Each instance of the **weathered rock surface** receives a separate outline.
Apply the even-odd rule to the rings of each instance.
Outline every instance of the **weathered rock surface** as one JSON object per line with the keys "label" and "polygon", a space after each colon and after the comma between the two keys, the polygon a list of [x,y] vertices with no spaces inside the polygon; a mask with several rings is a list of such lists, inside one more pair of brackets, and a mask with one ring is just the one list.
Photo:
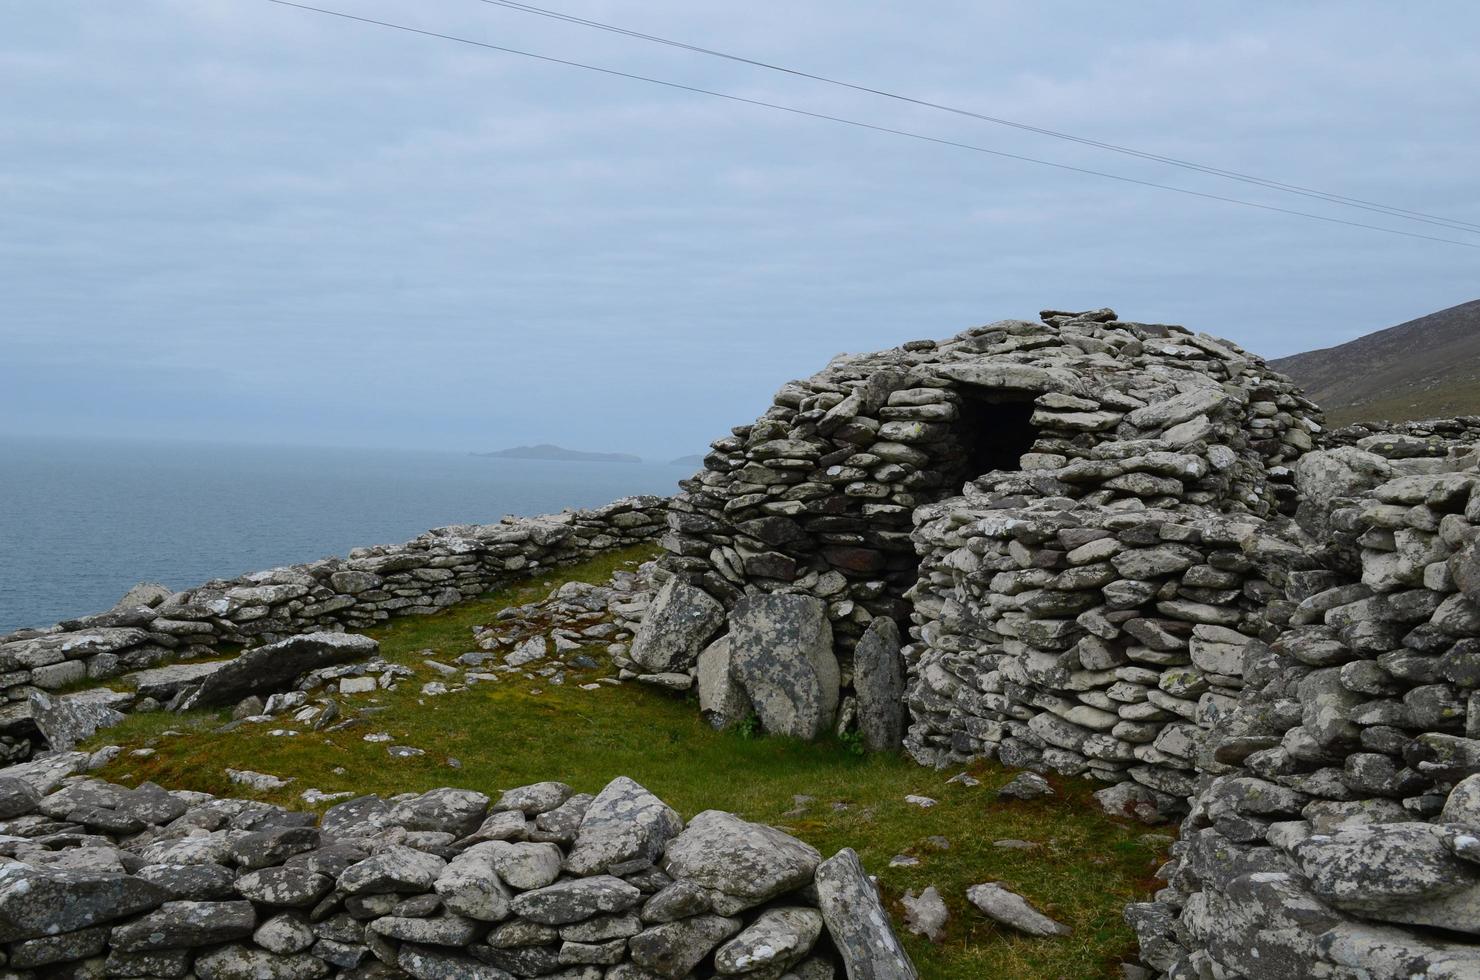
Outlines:
{"label": "weathered rock surface", "polygon": [[620,777],[604,787],[584,813],[573,845],[564,864],[573,873],[583,875],[599,873],[627,874],[651,866],[663,852],[669,840],[682,830],[683,824],[678,814],[650,792],[630,778]]}
{"label": "weathered rock surface", "polygon": [[698,884],[712,891],[716,910],[726,914],[755,906],[801,887],[812,879],[822,857],[815,849],[771,827],[748,822],[728,813],[710,810],[699,813],[669,845],[662,866],[669,875]]}
{"label": "weathered rock surface", "polygon": [[70,751],[80,742],[90,738],[99,731],[123,721],[126,716],[113,705],[129,703],[130,697],[112,692],[82,692],[70,695],[54,695],[33,689],[29,695],[30,712],[36,726],[51,748],[57,751]]}
{"label": "weathered rock surface", "polygon": [[855,851],[845,849],[818,866],[816,878],[819,905],[822,915],[845,966],[849,980],[915,980],[918,975],[893,930],[889,916],[872,882],[865,873]]}
{"label": "weathered rock surface", "polygon": [[900,648],[900,633],[892,619],[877,616],[869,625],[854,650],[854,687],[857,694],[859,712],[858,729],[868,750],[879,752],[896,750],[901,746],[906,726],[905,685],[905,670]]}
{"label": "weathered rock surface", "polygon": [[745,690],[765,732],[808,740],[815,739],[831,728],[838,705],[840,676],[825,604],[812,597],[779,594],[747,597],[737,605],[730,618],[731,671]]}
{"label": "weathered rock surface", "polygon": [[724,623],[724,609],[718,602],[701,590],[671,580],[659,590],[633,641],[630,653],[631,659],[650,672],[657,673],[688,669],[693,666],[705,644]]}

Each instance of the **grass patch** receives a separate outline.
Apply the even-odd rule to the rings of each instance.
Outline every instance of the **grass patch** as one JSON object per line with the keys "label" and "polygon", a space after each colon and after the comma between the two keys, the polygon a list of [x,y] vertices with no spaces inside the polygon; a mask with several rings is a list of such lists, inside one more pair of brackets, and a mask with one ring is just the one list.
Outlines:
{"label": "grass patch", "polygon": [[[611,671],[572,672],[561,687],[520,678],[431,699],[420,696],[421,683],[439,678],[420,663],[428,649],[445,662],[473,648],[470,627],[491,621],[500,608],[542,598],[563,580],[599,581],[652,555],[641,547],[554,572],[431,616],[406,618],[374,631],[386,658],[419,670],[395,691],[342,699],[345,709],[383,708],[344,732],[270,736],[267,729],[293,727],[290,718],[213,735],[225,713],[133,715],[101,739],[130,749],[153,748],[147,758],[124,753],[100,775],[126,784],[151,779],[169,787],[250,796],[223,775],[226,768],[252,769],[295,779],[290,788],[262,797],[293,806],[303,788],[392,794],[452,784],[488,792],[545,779],[559,779],[593,793],[618,774],[634,777],[688,817],[712,807],[783,827],[828,854],[854,846],[893,902],[907,890],[936,885],[952,910],[948,934],[940,945],[902,936],[926,980],[1108,976],[1134,949],[1134,938],[1121,919],[1122,905],[1150,894],[1162,853],[1140,826],[1102,816],[1088,797],[1095,787],[1078,781],[1055,781],[1058,795],[1048,801],[996,803],[993,793],[1012,773],[987,763],[971,767],[983,785],[973,789],[945,782],[954,773],[926,770],[899,756],[860,756],[838,740],[813,744],[711,731],[690,701],[636,684],[582,691],[579,685]],[[964,901],[967,886],[999,880],[1075,930],[1067,939],[1033,939],[1000,931]],[[362,740],[371,732],[385,732],[428,753],[408,760],[389,758],[385,745]],[[1030,851],[994,847],[998,839],[1024,839],[1039,845]],[[919,867],[887,867],[897,853],[917,856]],[[903,802],[909,793],[940,801],[928,810]],[[949,850],[937,850],[929,840],[939,835],[949,841]],[[815,798],[798,813],[796,795]]]}

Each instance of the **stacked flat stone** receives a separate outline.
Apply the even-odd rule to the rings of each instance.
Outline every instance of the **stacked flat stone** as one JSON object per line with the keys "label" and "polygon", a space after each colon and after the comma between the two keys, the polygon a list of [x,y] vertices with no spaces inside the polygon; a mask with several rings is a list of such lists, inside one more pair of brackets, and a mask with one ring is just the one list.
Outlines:
{"label": "stacked flat stone", "polygon": [[[1045,311],[1040,322],[1002,320],[943,341],[916,341],[889,352],[836,358],[821,374],[784,386],[763,418],[714,443],[703,470],[670,501],[663,568],[732,608],[744,594],[779,592],[811,595],[826,603],[845,687],[857,686],[851,650],[875,617],[910,623],[911,752],[930,765],[990,754],[1011,738],[1010,758],[1114,777],[1144,764],[1190,770],[1179,726],[1194,723],[1205,691],[1227,699],[1239,690],[1234,676],[1193,667],[1191,641],[1226,644],[1241,635],[1267,587],[1238,552],[1246,525],[1294,508],[1291,464],[1312,446],[1319,413],[1289,382],[1234,345],[1176,327],[1123,322],[1107,309],[1074,314]],[[1165,796],[1191,788],[1176,776],[1157,785]],[[997,469],[978,473],[984,444]]]}
{"label": "stacked flat stone", "polygon": [[1316,566],[1290,570],[1281,597],[1267,605],[1268,642],[1252,641],[1242,651],[1244,692],[1204,739],[1198,786],[1157,901],[1130,906],[1127,916],[1140,935],[1143,962],[1167,976],[1238,978],[1455,978],[1480,976],[1480,500],[1480,460],[1475,427],[1440,422],[1415,424],[1394,432],[1347,433],[1335,448],[1306,455],[1297,466],[1301,526],[1287,529],[1290,541],[1318,560]]}
{"label": "stacked flat stone", "polygon": [[1082,507],[1062,498],[994,511],[988,503],[943,503],[916,533],[927,556],[914,597],[916,630],[909,699],[912,722],[906,745],[919,761],[936,766],[989,755],[1010,766],[1092,777],[1123,785],[1101,796],[1108,809],[1152,817],[1179,814],[1193,789],[1200,733],[1234,705],[1243,685],[1241,651],[1263,626],[1259,608],[1276,591],[1247,552],[1268,546],[1262,522],[1185,509]]}
{"label": "stacked flat stone", "polygon": [[873,886],[851,850],[824,861],[816,850],[784,833],[719,811],[700,812],[686,826],[675,811],[630,778],[618,778],[593,797],[553,781],[508,790],[496,797],[453,787],[385,799],[368,795],[331,807],[321,818],[259,802],[162,789],[150,783],[132,789],[66,774],[70,755],[18,766],[0,784],[0,938],[9,977],[197,977],[201,980],[310,980],[322,977],[414,977],[423,980],[504,980],[534,976],[570,980],[674,980],[715,976],[748,980],[828,980],[843,976],[912,980],[916,976]]}
{"label": "stacked flat stone", "polygon": [[405,544],[357,548],[348,555],[254,573],[175,593],[161,586],[137,586],[111,611],[0,637],[0,698],[0,732],[6,732],[5,758],[22,759],[29,753],[28,737],[33,730],[28,696],[33,689],[52,690],[92,679],[100,681],[164,663],[219,654],[222,646],[270,642],[313,631],[363,629],[397,616],[432,613],[530,574],[581,561],[608,551],[654,540],[663,531],[664,498],[646,496],[624,498],[602,507],[531,518],[507,518],[495,524],[450,526],[434,529]]}

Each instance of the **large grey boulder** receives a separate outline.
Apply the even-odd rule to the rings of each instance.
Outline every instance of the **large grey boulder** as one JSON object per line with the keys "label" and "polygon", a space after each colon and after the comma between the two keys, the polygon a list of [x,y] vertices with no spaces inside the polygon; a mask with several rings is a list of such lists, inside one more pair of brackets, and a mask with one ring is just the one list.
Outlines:
{"label": "large grey boulder", "polygon": [[899,628],[891,618],[881,616],[873,619],[856,646],[854,653],[854,686],[858,699],[859,729],[866,747],[875,752],[892,751],[900,747],[906,727],[905,690],[905,669],[901,653]]}
{"label": "large grey boulder", "polygon": [[918,973],[896,936],[888,913],[874,885],[865,872],[857,855],[852,849],[845,849],[817,866],[816,875],[818,902],[824,921],[846,969],[848,980],[918,980]]}
{"label": "large grey boulder", "polygon": [[[1240,874],[1216,890],[1207,889],[1192,896],[1182,910],[1177,931],[1190,948],[1204,948],[1231,973],[1268,980],[1304,980],[1314,974],[1313,966],[1320,961],[1317,939],[1322,932],[1345,918],[1310,894],[1293,873],[1262,871]],[[1133,922],[1139,917],[1127,912],[1127,919]],[[1159,965],[1144,955],[1147,965]]]}
{"label": "large grey boulder", "polygon": [[204,678],[199,688],[180,705],[181,710],[233,705],[249,695],[270,693],[290,687],[299,676],[312,670],[348,661],[368,659],[378,654],[379,644],[372,638],[357,634],[317,632],[295,636],[248,651]]}
{"label": "large grey boulder", "polygon": [[746,691],[765,732],[808,740],[817,738],[831,729],[839,700],[840,672],[833,648],[833,638],[825,602],[814,597],[784,594],[748,595],[737,604],[730,617],[732,653],[731,671]]}
{"label": "large grey boulder", "polygon": [[120,723],[126,717],[113,706],[128,703],[130,696],[106,690],[88,691],[70,695],[54,695],[32,688],[28,698],[33,721],[51,748],[57,751],[68,751],[100,730]]}
{"label": "large grey boulder", "polygon": [[234,887],[243,896],[263,905],[283,907],[302,907],[311,906],[333,889],[334,881],[327,875],[318,873],[307,867],[299,866],[284,866],[267,868],[245,874],[237,879]]}
{"label": "large grey boulder", "polygon": [[9,950],[9,965],[12,970],[20,970],[76,961],[100,955],[106,951],[109,930],[105,925],[77,931],[38,938],[15,944]]}
{"label": "large grey boulder", "polygon": [[720,603],[703,591],[671,578],[660,590],[652,602],[633,640],[629,656],[651,674],[684,671],[692,667],[706,643],[724,623],[724,611]]}
{"label": "large grey boulder", "polygon": [[774,828],[749,822],[727,812],[708,810],[696,815],[685,830],[669,843],[662,866],[674,879],[689,880],[710,890],[715,911],[728,915],[755,906],[802,887],[811,881],[821,857],[814,848]]}
{"label": "large grey boulder", "polygon": [[499,798],[490,807],[490,812],[519,812],[528,817],[533,817],[556,809],[570,799],[574,792],[573,788],[562,782],[546,781],[503,791]]}
{"label": "large grey boulder", "polygon": [[394,940],[442,946],[466,947],[482,932],[479,921],[454,914],[446,914],[430,916],[403,916],[394,914],[373,920],[369,927],[375,934]]}
{"label": "large grey boulder", "polygon": [[72,751],[49,753],[24,762],[6,767],[3,772],[6,778],[19,780],[27,784],[40,795],[48,794],[61,785],[65,779],[87,768],[89,761],[89,753]]}
{"label": "large grey boulder", "polygon": [[567,870],[578,875],[605,873],[624,875],[651,866],[662,853],[669,840],[682,830],[683,824],[678,813],[638,783],[627,777],[617,777],[596,796],[582,817],[574,843],[565,861]]}
{"label": "large grey boulder", "polygon": [[1211,386],[1206,388],[1181,393],[1134,410],[1126,416],[1126,421],[1140,429],[1149,430],[1161,430],[1201,415],[1211,415],[1233,399],[1222,387]]}
{"label": "large grey boulder", "polygon": [[169,897],[164,888],[130,875],[42,868],[20,863],[11,863],[0,867],[0,942],[11,942],[81,929],[157,907]]}

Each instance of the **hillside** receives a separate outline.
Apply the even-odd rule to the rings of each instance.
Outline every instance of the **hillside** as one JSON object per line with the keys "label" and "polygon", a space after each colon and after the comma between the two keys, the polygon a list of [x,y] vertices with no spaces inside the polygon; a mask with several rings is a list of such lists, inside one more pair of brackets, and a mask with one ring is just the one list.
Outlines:
{"label": "hillside", "polygon": [[1302,385],[1309,396],[1326,410],[1329,422],[1339,424],[1372,419],[1405,420],[1480,413],[1480,299],[1439,311],[1359,338],[1342,345],[1271,360],[1270,365]]}
{"label": "hillside", "polygon": [[475,454],[488,457],[545,460],[597,462],[641,462],[640,457],[632,454],[592,452],[572,450],[550,444],[539,444],[532,446],[523,446],[485,453]]}

